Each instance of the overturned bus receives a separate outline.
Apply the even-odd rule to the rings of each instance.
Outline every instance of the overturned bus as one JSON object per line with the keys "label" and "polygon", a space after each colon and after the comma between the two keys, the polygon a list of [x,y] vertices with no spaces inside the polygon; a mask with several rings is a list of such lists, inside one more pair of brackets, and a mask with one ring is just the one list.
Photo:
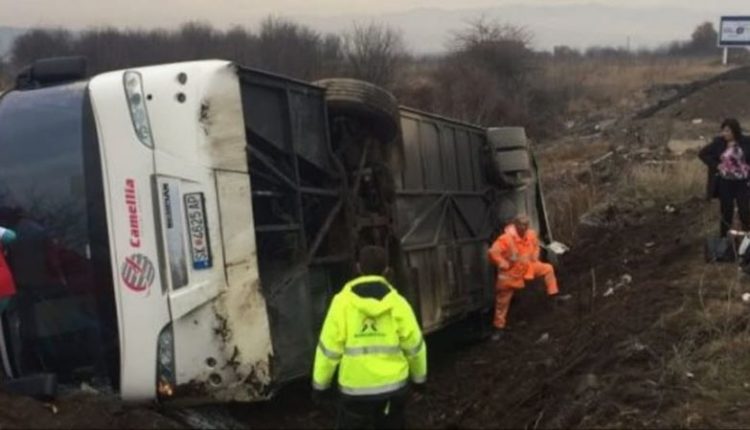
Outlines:
{"label": "overturned bus", "polygon": [[62,382],[112,387],[126,400],[185,398],[215,401],[249,401],[267,398],[284,383],[309,374],[317,335],[330,299],[353,273],[358,248],[375,243],[388,249],[395,284],[412,303],[427,333],[492,308],[493,272],[486,257],[487,246],[504,221],[517,212],[528,212],[545,242],[552,241],[534,161],[522,128],[487,129],[399,106],[391,94],[368,83],[342,78],[306,83],[220,61],[200,61],[130,69],[86,77],[82,58],[40,60],[19,75],[17,86],[0,97],[0,226],[15,229],[19,239],[6,250],[19,290],[1,319],[0,356],[6,375],[15,380],[51,373]]}

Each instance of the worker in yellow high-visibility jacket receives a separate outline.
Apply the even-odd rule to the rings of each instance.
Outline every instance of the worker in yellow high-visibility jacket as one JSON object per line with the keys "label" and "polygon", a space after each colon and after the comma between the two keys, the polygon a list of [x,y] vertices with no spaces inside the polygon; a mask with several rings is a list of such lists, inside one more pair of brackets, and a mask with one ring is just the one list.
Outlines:
{"label": "worker in yellow high-visibility jacket", "polygon": [[383,248],[368,246],[360,251],[358,267],[361,276],[351,281],[334,297],[323,325],[316,353],[313,374],[314,395],[317,397],[330,388],[337,366],[340,397],[337,428],[403,428],[405,424],[404,415],[408,387],[410,382],[423,387],[427,375],[426,347],[418,322],[410,305],[384,277],[388,269],[386,252]]}

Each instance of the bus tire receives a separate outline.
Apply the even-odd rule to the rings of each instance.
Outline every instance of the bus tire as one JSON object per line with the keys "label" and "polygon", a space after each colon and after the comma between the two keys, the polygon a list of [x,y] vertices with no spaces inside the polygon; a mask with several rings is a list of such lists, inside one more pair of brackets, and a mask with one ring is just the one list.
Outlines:
{"label": "bus tire", "polygon": [[485,162],[488,179],[498,187],[504,189],[522,187],[529,184],[533,179],[533,173],[531,157],[524,127],[495,127],[487,129],[487,144]]}
{"label": "bus tire", "polygon": [[488,141],[495,151],[511,149],[528,149],[528,142],[524,127],[494,127],[487,130],[487,135]]}
{"label": "bus tire", "polygon": [[400,125],[399,105],[397,99],[388,91],[373,84],[355,79],[341,78],[332,78],[317,81],[313,84],[326,88],[326,101],[330,118],[338,116],[352,117],[359,120],[383,143],[389,143],[399,137]]}

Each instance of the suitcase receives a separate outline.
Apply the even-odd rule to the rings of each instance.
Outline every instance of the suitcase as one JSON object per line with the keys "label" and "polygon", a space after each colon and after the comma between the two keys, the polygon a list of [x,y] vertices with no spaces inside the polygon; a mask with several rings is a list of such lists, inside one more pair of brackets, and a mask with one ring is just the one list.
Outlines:
{"label": "suitcase", "polygon": [[705,259],[706,263],[727,262],[737,262],[737,256],[736,247],[733,240],[727,237],[711,237],[706,239],[704,251]]}

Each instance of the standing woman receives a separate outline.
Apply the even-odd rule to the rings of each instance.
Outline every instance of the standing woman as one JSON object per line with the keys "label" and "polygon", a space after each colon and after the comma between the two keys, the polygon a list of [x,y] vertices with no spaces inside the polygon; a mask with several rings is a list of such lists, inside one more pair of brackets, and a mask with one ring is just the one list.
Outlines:
{"label": "standing woman", "polygon": [[721,135],[717,137],[700,151],[699,157],[708,167],[707,198],[718,198],[720,202],[721,217],[720,236],[725,238],[733,223],[735,206],[735,202],[738,210],[743,230],[750,231],[750,187],[748,183],[750,176],[750,139],[742,134],[742,130],[739,123],[736,119],[726,119],[721,126]]}

